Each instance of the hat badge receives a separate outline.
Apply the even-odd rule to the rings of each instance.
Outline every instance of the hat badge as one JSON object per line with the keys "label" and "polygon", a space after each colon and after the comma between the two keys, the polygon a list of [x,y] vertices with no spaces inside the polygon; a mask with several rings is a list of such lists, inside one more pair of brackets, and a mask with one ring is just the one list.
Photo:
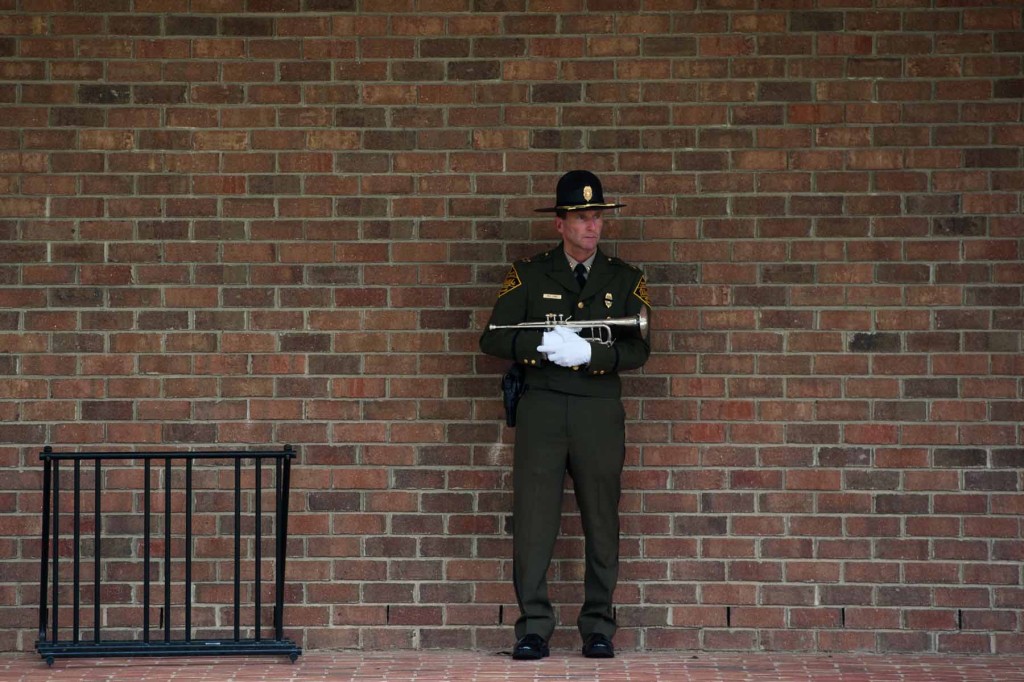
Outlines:
{"label": "hat badge", "polygon": [[583,187],[583,196],[585,201],[590,201],[593,196],[593,191],[591,186],[587,185]]}

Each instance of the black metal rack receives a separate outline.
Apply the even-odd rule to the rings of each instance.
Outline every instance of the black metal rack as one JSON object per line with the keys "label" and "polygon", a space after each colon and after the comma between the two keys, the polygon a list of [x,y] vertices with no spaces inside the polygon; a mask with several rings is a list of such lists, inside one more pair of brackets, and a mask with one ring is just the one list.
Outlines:
{"label": "black metal rack", "polygon": [[[301,647],[283,637],[283,618],[290,466],[296,455],[290,445],[279,451],[125,452],[95,452],[57,453],[48,445],[39,455],[44,465],[39,624],[37,651],[51,666],[57,657],[89,657],[232,655],[288,655],[293,662],[301,653]],[[224,460],[233,467],[234,495],[233,524],[233,637],[221,639],[195,638],[192,619],[193,567],[193,512],[195,505],[193,482],[194,464],[198,460]],[[102,560],[103,463],[121,461],[143,463],[142,623],[131,630],[141,634],[141,639],[103,639],[101,596]],[[274,475],[274,589],[273,638],[264,637],[261,631],[262,543],[262,496],[263,462],[272,459]],[[242,461],[251,460],[254,469],[253,504],[253,607],[255,615],[250,638],[241,637],[242,521]],[[150,601],[152,537],[151,524],[153,487],[150,479],[154,462],[163,464],[163,569],[164,603],[161,617],[163,633],[152,634]],[[92,627],[81,626],[82,462],[94,462]],[[61,529],[61,462],[69,462],[73,465],[72,541],[71,545],[72,587],[71,626],[60,624]],[[184,466],[184,556],[176,558],[184,564],[182,616],[177,627],[172,627],[172,475],[176,461]],[[60,640],[61,628],[70,636]],[[83,631],[91,630],[91,637],[83,637]]]}

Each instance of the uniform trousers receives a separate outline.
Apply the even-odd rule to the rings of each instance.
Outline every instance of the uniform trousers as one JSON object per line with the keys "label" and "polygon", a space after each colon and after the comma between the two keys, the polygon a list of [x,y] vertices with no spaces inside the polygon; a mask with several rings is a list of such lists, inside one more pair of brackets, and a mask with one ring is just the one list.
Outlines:
{"label": "uniform trousers", "polygon": [[611,638],[616,630],[612,599],[618,576],[619,542],[619,522],[618,511],[624,455],[624,409],[619,398],[601,398],[566,394],[531,387],[523,396],[518,406],[513,478],[513,581],[521,614],[515,625],[516,638],[535,633],[549,640],[557,622],[548,594],[547,573],[559,531],[565,473],[571,474],[585,538],[584,601],[576,623],[583,638],[596,632]]}

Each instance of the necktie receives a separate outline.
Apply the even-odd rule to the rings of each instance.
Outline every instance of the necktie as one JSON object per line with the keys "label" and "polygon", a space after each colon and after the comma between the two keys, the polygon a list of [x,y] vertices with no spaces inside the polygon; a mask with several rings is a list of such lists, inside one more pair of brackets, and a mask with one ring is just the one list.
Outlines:
{"label": "necktie", "polygon": [[582,291],[585,285],[587,276],[586,266],[582,263],[579,263],[575,266],[574,271],[575,277]]}

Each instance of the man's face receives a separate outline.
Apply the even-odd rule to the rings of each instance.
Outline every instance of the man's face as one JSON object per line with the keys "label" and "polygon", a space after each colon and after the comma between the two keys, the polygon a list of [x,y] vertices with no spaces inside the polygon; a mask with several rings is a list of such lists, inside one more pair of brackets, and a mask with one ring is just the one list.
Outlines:
{"label": "man's face", "polygon": [[603,225],[602,210],[582,210],[567,213],[565,218],[557,217],[555,221],[556,227],[564,242],[566,252],[577,261],[583,261],[595,252],[601,237]]}

